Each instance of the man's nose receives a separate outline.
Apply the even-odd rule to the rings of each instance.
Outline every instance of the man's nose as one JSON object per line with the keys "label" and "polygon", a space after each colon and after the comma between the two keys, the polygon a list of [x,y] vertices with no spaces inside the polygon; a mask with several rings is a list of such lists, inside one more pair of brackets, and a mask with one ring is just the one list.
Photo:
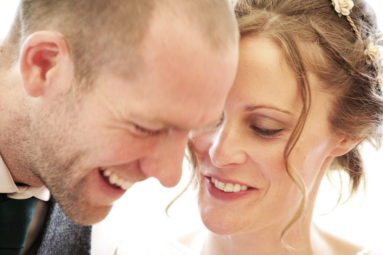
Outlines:
{"label": "man's nose", "polygon": [[174,131],[172,130],[155,145],[156,146],[145,158],[141,159],[140,165],[142,170],[146,176],[151,177],[157,178],[163,186],[167,187],[171,187],[176,185],[179,181],[181,177],[182,171],[182,165],[185,153],[185,149],[188,136],[188,131]]}

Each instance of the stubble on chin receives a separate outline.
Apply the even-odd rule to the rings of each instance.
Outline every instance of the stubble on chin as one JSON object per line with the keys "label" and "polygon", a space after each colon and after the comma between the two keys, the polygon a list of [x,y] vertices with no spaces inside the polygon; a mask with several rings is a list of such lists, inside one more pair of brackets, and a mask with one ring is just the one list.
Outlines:
{"label": "stubble on chin", "polygon": [[87,188],[81,186],[83,182],[81,182],[72,188],[69,188],[64,192],[59,193],[55,198],[66,215],[69,218],[74,222],[81,225],[92,225],[104,219],[107,215],[111,209],[111,206],[96,206],[89,203],[89,200],[86,195],[88,193],[82,189]]}
{"label": "stubble on chin", "polygon": [[64,213],[74,222],[81,225],[91,225],[102,220],[107,215],[110,210],[110,206],[100,207],[96,207],[90,203],[88,187],[86,185],[86,179],[89,174],[82,165],[81,163],[82,159],[81,154],[78,154],[64,164],[61,164],[61,167],[56,167],[54,171],[47,170],[47,171],[42,178],[50,191],[53,197],[60,206]]}

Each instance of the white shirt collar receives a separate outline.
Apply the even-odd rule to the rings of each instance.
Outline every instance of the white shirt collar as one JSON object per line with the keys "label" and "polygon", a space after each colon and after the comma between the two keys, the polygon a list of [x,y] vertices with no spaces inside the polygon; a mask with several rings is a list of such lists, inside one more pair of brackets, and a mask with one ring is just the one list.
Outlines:
{"label": "white shirt collar", "polygon": [[18,199],[26,199],[31,197],[35,197],[39,199],[44,201],[48,201],[50,197],[50,193],[48,189],[44,186],[39,187],[21,186],[17,186],[12,177],[9,170],[0,156],[0,193],[7,193],[9,198]]}

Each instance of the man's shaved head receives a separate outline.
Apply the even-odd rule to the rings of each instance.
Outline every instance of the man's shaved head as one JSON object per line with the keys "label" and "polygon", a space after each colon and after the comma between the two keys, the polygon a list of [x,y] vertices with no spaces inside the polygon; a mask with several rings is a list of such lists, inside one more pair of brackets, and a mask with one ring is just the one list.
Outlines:
{"label": "man's shaved head", "polygon": [[[92,74],[107,63],[111,63],[122,54],[129,56],[126,62],[117,64],[128,65],[133,75],[140,64],[141,50],[139,46],[146,36],[153,22],[157,22],[157,17],[163,17],[169,21],[184,24],[198,32],[200,37],[209,44],[214,51],[225,51],[238,41],[236,23],[230,10],[228,1],[222,0],[179,0],[175,1],[167,0],[47,0],[21,0],[17,16],[8,39],[9,44],[11,47],[8,51],[18,50],[23,41],[33,32],[43,30],[53,30],[62,34],[65,38],[71,51],[77,79],[83,80],[91,78]],[[14,58],[17,54],[11,54]]]}

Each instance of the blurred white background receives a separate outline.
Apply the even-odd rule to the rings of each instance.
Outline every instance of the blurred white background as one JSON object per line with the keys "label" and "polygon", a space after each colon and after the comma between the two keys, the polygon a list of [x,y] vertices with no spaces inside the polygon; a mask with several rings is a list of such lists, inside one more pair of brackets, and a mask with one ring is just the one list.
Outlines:
{"label": "blurred white background", "polygon": [[[165,207],[179,192],[186,184],[190,172],[185,165],[185,175],[177,187],[170,189],[166,189],[160,186],[156,180],[148,180],[133,187],[116,205],[106,220],[95,227],[94,236],[94,254],[111,254],[114,246],[120,243],[134,254],[148,254],[149,247],[146,242],[161,244],[166,239],[172,239],[174,234],[192,231],[200,226],[195,199],[195,195],[192,190],[183,195],[170,210],[170,218],[165,215]],[[365,161],[367,180],[365,191],[361,190],[352,200],[340,205],[336,206],[338,195],[336,186],[327,181],[323,183],[317,203],[315,221],[322,227],[338,235],[367,247],[383,250],[383,148],[378,153],[369,146],[365,146],[363,154]],[[11,23],[18,0],[0,0],[0,40],[4,37]],[[383,29],[383,0],[367,0],[376,10],[380,28]]]}

